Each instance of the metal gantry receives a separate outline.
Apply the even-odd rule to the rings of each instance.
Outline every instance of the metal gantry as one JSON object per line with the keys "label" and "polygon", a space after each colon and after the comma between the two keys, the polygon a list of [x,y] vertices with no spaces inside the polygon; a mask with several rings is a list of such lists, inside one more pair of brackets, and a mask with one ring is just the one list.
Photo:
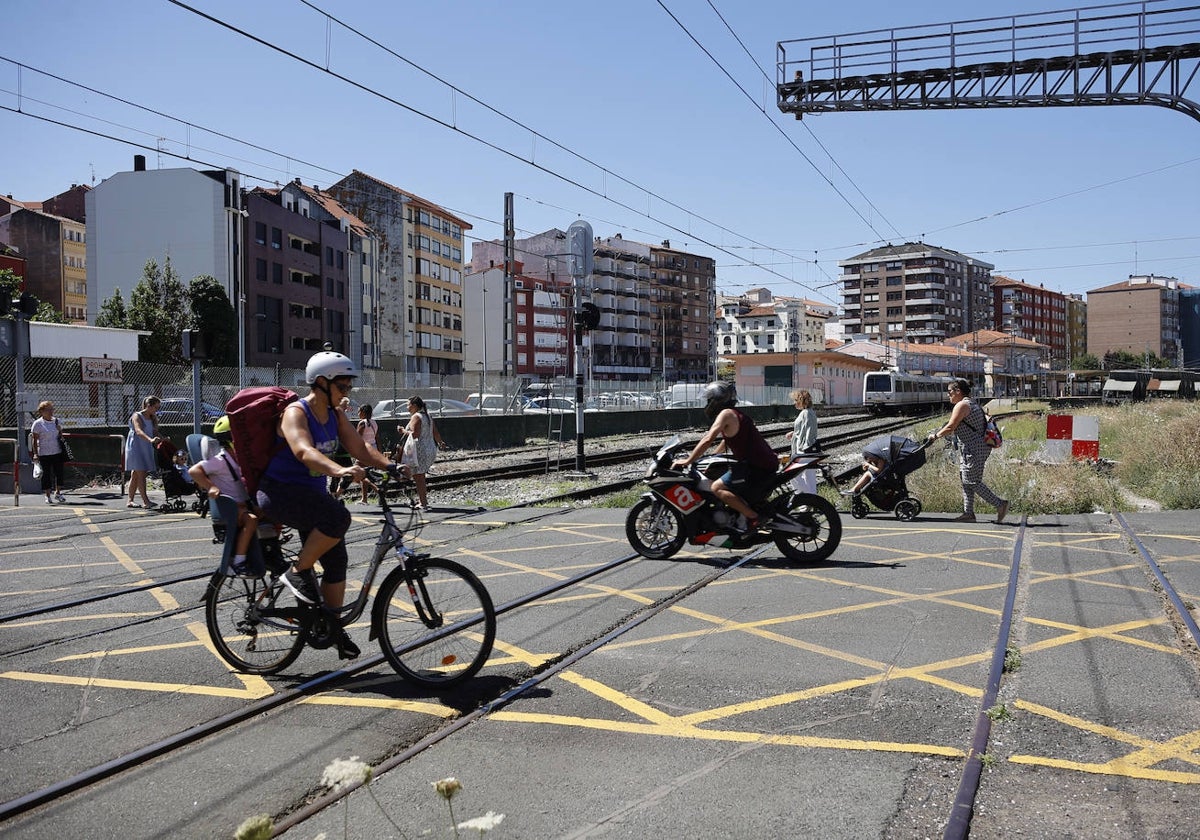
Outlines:
{"label": "metal gantry", "polygon": [[806,113],[846,111],[1152,104],[1178,110],[1200,121],[1200,104],[1187,97],[1200,69],[1200,6],[1167,5],[1161,0],[862,32],[821,38],[780,42],[777,46],[777,97],[780,110],[800,118]]}

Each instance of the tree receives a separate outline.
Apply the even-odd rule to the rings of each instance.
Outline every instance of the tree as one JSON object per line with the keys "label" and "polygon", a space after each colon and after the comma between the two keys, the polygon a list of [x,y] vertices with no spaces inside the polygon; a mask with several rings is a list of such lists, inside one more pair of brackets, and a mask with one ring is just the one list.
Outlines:
{"label": "tree", "polygon": [[40,301],[36,314],[31,319],[32,321],[63,324],[69,323],[59,310],[47,301]]}
{"label": "tree", "polygon": [[111,297],[102,303],[95,319],[95,326],[114,328],[128,328],[128,314],[122,296],[121,290],[117,287]]}
{"label": "tree", "polygon": [[[17,275],[10,269],[0,269],[0,293],[7,292],[11,300],[15,302],[19,297],[22,278]],[[10,317],[9,312],[2,312],[0,317]]]}
{"label": "tree", "polygon": [[187,292],[190,302],[192,319],[191,326],[200,330],[208,341],[208,364],[223,367],[234,367],[237,363],[237,335],[235,311],[222,285],[212,275],[200,275],[190,281]]}
{"label": "tree", "polygon": [[141,358],[169,364],[184,364],[181,343],[182,330],[187,327],[191,318],[187,298],[187,293],[172,266],[168,257],[161,272],[153,259],[146,261],[141,280],[132,292],[128,312],[128,327],[151,333],[139,338],[139,354]]}
{"label": "tree", "polygon": [[1093,354],[1084,354],[1071,360],[1070,368],[1074,370],[1101,370],[1101,365],[1100,360]]}

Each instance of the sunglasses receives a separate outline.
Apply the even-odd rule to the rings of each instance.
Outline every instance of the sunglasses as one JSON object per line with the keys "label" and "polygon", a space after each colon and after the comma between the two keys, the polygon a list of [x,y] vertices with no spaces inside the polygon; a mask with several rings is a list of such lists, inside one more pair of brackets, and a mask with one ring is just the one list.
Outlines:
{"label": "sunglasses", "polygon": [[352,379],[333,379],[332,383],[341,393],[345,394],[350,393],[354,386],[354,383]]}

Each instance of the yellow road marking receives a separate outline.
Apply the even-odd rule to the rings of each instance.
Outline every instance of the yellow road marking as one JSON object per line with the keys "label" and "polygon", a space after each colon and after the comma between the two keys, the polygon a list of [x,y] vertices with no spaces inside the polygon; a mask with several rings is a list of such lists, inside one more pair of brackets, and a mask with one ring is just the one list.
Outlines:
{"label": "yellow road marking", "polygon": [[264,690],[228,688],[180,683],[166,683],[129,680],[120,680],[91,677],[77,677],[65,675],[54,675],[15,671],[0,673],[0,678],[31,682],[87,687],[96,687],[145,691],[161,693],[173,693],[245,699],[258,699],[273,693],[271,688],[263,682]]}

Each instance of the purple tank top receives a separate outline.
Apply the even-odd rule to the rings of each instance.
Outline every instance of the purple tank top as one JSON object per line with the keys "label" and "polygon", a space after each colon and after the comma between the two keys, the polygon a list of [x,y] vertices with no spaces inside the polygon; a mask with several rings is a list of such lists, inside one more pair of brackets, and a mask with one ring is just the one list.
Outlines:
{"label": "purple tank top", "polygon": [[[314,473],[298,460],[284,439],[277,434],[276,443],[278,448],[265,470],[264,477],[280,483],[304,485],[321,490],[327,489],[327,477],[321,473]],[[332,457],[337,450],[338,442],[337,416],[335,409],[330,409],[327,422],[322,425],[315,416],[307,400],[299,400],[298,404],[302,407],[307,416],[309,430],[316,448],[328,457]]]}
{"label": "purple tank top", "polygon": [[727,447],[737,459],[760,469],[775,471],[778,467],[778,457],[757,429],[752,419],[742,411],[735,407],[731,409],[737,414],[739,422],[739,432],[731,438],[726,439]]}

